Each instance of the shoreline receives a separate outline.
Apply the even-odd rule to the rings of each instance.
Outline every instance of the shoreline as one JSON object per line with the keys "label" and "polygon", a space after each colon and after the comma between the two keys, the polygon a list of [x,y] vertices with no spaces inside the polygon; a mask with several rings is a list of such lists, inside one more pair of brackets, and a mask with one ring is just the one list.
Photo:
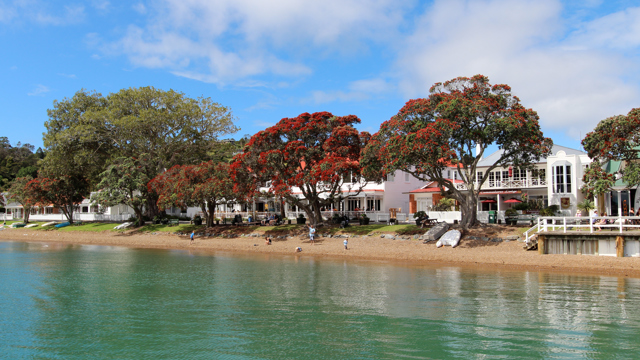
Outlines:
{"label": "shoreline", "polygon": [[[518,241],[494,243],[477,240],[463,240],[457,248],[448,247],[436,248],[435,242],[425,244],[417,240],[399,240],[383,239],[377,236],[349,238],[348,243],[349,250],[344,250],[343,238],[327,238],[319,237],[313,246],[305,235],[286,239],[274,239],[273,245],[265,245],[263,237],[214,238],[208,237],[196,237],[194,245],[190,245],[189,237],[170,234],[89,232],[68,232],[36,231],[20,228],[0,231],[0,241],[55,243],[70,245],[96,245],[135,248],[193,250],[200,252],[215,253],[290,255],[306,257],[393,263],[414,266],[453,266],[472,269],[549,272],[571,274],[628,277],[640,278],[640,259],[579,255],[540,255],[535,251],[526,251],[522,249],[522,243]],[[303,251],[299,253],[294,252],[296,247],[301,247]]]}

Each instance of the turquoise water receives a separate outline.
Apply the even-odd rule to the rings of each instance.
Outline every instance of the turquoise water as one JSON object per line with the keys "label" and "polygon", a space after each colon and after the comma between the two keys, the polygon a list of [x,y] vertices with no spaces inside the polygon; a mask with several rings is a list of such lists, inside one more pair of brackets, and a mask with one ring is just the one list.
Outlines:
{"label": "turquoise water", "polygon": [[551,358],[636,358],[640,350],[640,279],[518,272],[484,272],[451,268],[417,268],[374,263],[319,260],[303,257],[242,257],[227,255],[193,254],[185,251],[153,250],[11,242],[0,242],[0,359],[338,359]]}

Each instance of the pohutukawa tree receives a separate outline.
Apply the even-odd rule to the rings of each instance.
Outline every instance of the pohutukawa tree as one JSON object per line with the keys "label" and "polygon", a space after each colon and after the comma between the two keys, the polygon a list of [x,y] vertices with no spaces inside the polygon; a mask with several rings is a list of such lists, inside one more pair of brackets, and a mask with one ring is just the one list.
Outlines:
{"label": "pohutukawa tree", "polygon": [[89,186],[88,179],[69,176],[60,176],[55,178],[43,177],[39,177],[27,183],[27,191],[32,194],[34,200],[37,206],[47,206],[51,204],[55,207],[61,210],[69,222],[73,224],[73,215],[75,210],[75,206],[79,204],[89,192],[88,190]]}
{"label": "pohutukawa tree", "polygon": [[618,174],[629,187],[637,187],[640,183],[640,165],[638,161],[640,153],[640,108],[634,108],[626,115],[621,115],[610,117],[601,121],[592,132],[588,133],[582,141],[582,145],[593,161],[589,169],[585,173],[583,180],[585,184],[582,190],[589,197],[608,192],[615,182],[613,175],[602,170],[607,161],[613,160],[625,162]]}
{"label": "pohutukawa tree", "polygon": [[175,166],[151,180],[148,185],[149,190],[158,193],[158,205],[161,210],[170,207],[176,207],[185,208],[191,206],[198,206],[203,213],[208,227],[213,226],[216,206],[224,202],[231,202],[240,195],[234,192],[234,185],[230,176],[230,168],[228,164],[210,161],[195,165]]}
{"label": "pohutukawa tree", "polygon": [[8,190],[8,195],[7,197],[8,201],[18,203],[23,206],[23,222],[28,223],[31,210],[36,204],[36,200],[33,193],[30,192],[27,185],[33,178],[29,176],[25,177],[20,177],[13,180]]}
{"label": "pohutukawa tree", "polygon": [[[436,83],[431,88],[429,97],[408,101],[398,114],[382,124],[378,133],[374,134],[363,154],[363,165],[366,169],[365,174],[392,173],[396,170],[402,170],[424,181],[436,181],[447,197],[455,199],[460,203],[462,216],[461,224],[464,230],[475,224],[477,219],[477,205],[480,189],[486,178],[478,179],[476,170],[478,162],[482,159],[485,149],[492,144],[496,144],[505,152],[486,170],[487,174],[496,167],[505,166],[528,167],[550,152],[552,140],[542,136],[536,112],[521,105],[519,99],[511,94],[511,88],[507,85],[491,85],[487,76],[477,75],[470,78],[461,77],[442,83]],[[460,189],[454,185],[453,180],[446,177],[446,168],[455,167],[464,186]],[[480,151],[474,154],[477,144]]]}
{"label": "pohutukawa tree", "polygon": [[361,122],[355,115],[343,116],[335,116],[328,112],[318,112],[312,114],[304,113],[294,118],[284,118],[275,125],[254,135],[246,145],[243,152],[235,157],[231,167],[233,177],[237,188],[244,186],[249,190],[258,184],[270,182],[269,192],[279,198],[284,198],[289,204],[296,205],[304,211],[312,224],[322,223],[321,210],[322,206],[331,207],[346,196],[358,194],[366,182],[362,181],[361,168],[359,162],[361,152],[370,137],[368,133],[356,130],[353,125]]}

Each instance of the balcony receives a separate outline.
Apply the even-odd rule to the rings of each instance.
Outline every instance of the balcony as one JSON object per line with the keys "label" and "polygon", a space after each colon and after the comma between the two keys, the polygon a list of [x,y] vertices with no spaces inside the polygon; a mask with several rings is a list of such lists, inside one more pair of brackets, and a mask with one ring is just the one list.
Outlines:
{"label": "balcony", "polygon": [[[487,180],[482,186],[481,190],[494,189],[511,189],[534,188],[545,188],[547,185],[547,181],[538,179],[521,179],[519,180],[511,180],[493,181]],[[467,190],[466,185],[462,183],[455,184],[457,190]]]}

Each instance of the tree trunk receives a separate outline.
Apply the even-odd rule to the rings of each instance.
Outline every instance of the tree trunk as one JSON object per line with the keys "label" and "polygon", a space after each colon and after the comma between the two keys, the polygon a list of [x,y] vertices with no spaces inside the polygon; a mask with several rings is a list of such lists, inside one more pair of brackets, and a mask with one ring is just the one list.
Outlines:
{"label": "tree trunk", "polygon": [[461,226],[463,230],[467,230],[476,223],[477,219],[477,196],[471,191],[465,195],[465,199],[460,203],[461,211]]}
{"label": "tree trunk", "polygon": [[152,219],[157,215],[161,214],[160,213],[159,207],[157,205],[158,197],[150,194],[146,199],[146,204],[145,211],[147,216]]}
{"label": "tree trunk", "polygon": [[63,213],[67,219],[70,224],[73,224],[73,205],[69,206],[65,206],[67,205],[63,206],[62,205],[61,209],[63,212]]}
{"label": "tree trunk", "polygon": [[215,209],[216,205],[215,203],[207,202],[207,206],[208,210],[207,211],[203,211],[206,216],[206,226],[211,228],[214,224]]}
{"label": "tree trunk", "polygon": [[323,222],[321,214],[320,205],[317,201],[313,203],[313,210],[314,214],[313,222],[314,226],[318,226],[317,225],[322,223]]}
{"label": "tree trunk", "polygon": [[31,210],[30,206],[27,210],[27,208],[23,207],[23,223],[25,223],[25,224],[29,222],[30,210]]}
{"label": "tree trunk", "polygon": [[135,213],[137,218],[138,218],[138,224],[139,226],[143,226],[145,224],[143,210],[139,207],[133,207]]}

